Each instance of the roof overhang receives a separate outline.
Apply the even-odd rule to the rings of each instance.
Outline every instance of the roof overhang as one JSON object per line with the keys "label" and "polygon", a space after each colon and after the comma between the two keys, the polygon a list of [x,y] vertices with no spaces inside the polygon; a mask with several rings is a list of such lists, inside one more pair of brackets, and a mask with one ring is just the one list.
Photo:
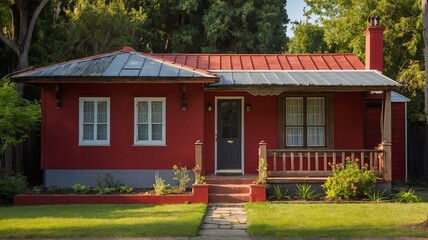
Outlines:
{"label": "roof overhang", "polygon": [[305,70],[299,71],[295,70],[285,71],[211,71],[221,76],[219,83],[208,84],[205,90],[222,90],[226,91],[231,90],[235,91],[237,90],[248,91],[253,90],[274,89],[278,92],[296,91],[315,92],[324,91],[328,92],[335,91],[391,91],[398,90],[402,85],[374,70]]}
{"label": "roof overhang", "polygon": [[219,78],[205,77],[105,77],[99,76],[77,77],[70,76],[64,77],[57,77],[54,76],[50,77],[12,77],[13,81],[21,83],[33,84],[56,83],[215,83]]}

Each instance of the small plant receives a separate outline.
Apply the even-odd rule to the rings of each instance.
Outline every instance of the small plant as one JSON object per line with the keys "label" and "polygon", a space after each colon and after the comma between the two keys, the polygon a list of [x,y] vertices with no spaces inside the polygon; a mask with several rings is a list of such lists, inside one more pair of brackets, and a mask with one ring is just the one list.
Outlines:
{"label": "small plant", "polygon": [[133,192],[134,189],[130,187],[123,185],[121,186],[119,186],[117,190],[121,193],[129,193]]}
{"label": "small plant", "polygon": [[174,164],[173,169],[175,177],[173,179],[178,181],[179,183],[178,189],[180,192],[184,192],[186,190],[187,184],[191,179],[188,174],[188,170],[187,170],[186,166],[183,167],[175,165]]}
{"label": "small plant", "polygon": [[47,192],[53,194],[53,193],[57,193],[59,188],[57,187],[59,186],[53,185],[47,188]]}
{"label": "small plant", "polygon": [[266,184],[267,182],[267,164],[265,159],[261,158],[259,160],[258,170],[257,168],[258,173],[257,184]]}
{"label": "small plant", "polygon": [[40,187],[39,186],[35,186],[31,188],[31,193],[34,194],[38,195],[41,194],[42,191]]}
{"label": "small plant", "polygon": [[298,197],[303,200],[311,200],[315,198],[319,197],[319,194],[315,194],[316,190],[311,190],[312,186],[308,184],[296,184],[297,189],[295,190]]}
{"label": "small plant", "polygon": [[76,184],[72,186],[72,189],[74,193],[81,194],[85,194],[89,192],[90,191],[90,187],[84,185],[78,184]]}
{"label": "small plant", "polygon": [[274,185],[273,188],[271,188],[269,192],[270,196],[269,198],[271,199],[278,200],[282,200],[286,199],[289,200],[290,198],[290,196],[288,196],[288,189],[286,189],[281,185]]}
{"label": "small plant", "polygon": [[15,173],[11,174],[5,173],[1,173],[0,176],[0,201],[11,202],[12,202],[14,196],[18,194],[23,193],[28,191],[28,185],[26,177],[20,173]]}
{"label": "small plant", "polygon": [[155,184],[153,185],[154,189],[156,195],[164,195],[169,193],[170,191],[170,185],[165,183],[165,181],[161,178],[159,176],[159,171],[156,171],[155,174]]}
{"label": "small plant", "polygon": [[205,178],[202,174],[202,169],[198,166],[200,165],[196,165],[192,170],[194,172],[195,176],[195,184],[205,184]]}
{"label": "small plant", "polygon": [[376,177],[373,170],[367,170],[367,166],[365,166],[361,169],[357,159],[351,161],[349,157],[346,158],[346,162],[345,167],[341,164],[332,165],[333,173],[333,177],[328,177],[326,181],[322,186],[325,189],[327,198],[340,200],[341,199],[355,199],[359,197],[363,197],[365,193],[373,190],[375,186],[376,182]]}
{"label": "small plant", "polygon": [[395,194],[394,199],[398,202],[405,203],[409,203],[420,202],[421,200],[421,198],[416,195],[413,189],[405,189],[401,188],[399,193]]}
{"label": "small plant", "polygon": [[384,189],[381,193],[379,190],[375,190],[371,191],[365,193],[367,197],[368,197],[370,201],[378,202],[383,200],[388,199],[388,197],[384,195],[387,189]]}

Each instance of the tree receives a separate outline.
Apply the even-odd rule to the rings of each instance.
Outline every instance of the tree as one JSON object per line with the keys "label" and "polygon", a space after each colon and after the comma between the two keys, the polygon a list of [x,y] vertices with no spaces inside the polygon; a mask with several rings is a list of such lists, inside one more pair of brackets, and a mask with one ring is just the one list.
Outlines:
{"label": "tree", "polygon": [[[385,0],[371,1],[349,0],[305,0],[309,8],[305,13],[308,17],[312,14],[319,16],[319,21],[324,28],[324,38],[329,48],[335,52],[354,52],[361,60],[365,60],[365,40],[363,32],[367,26],[366,20],[369,15],[378,15],[382,17],[381,22],[386,28],[384,35],[384,74],[402,83],[409,84],[413,86],[420,86],[418,78],[408,78],[409,74],[415,73],[415,70],[419,70],[423,69],[424,58],[422,48],[423,50],[421,11],[421,7],[419,1],[409,0]],[[409,104],[410,113],[409,120],[415,120],[419,119],[424,110],[419,101],[411,101]],[[412,99],[423,99],[423,89],[415,91],[402,92]]]}
{"label": "tree", "polygon": [[28,56],[34,28],[38,17],[40,13],[49,0],[42,0],[39,2],[36,0],[10,0],[9,4],[11,16],[10,26],[6,27],[6,31],[0,32],[0,40],[5,44],[11,49],[12,49],[17,56],[17,70],[24,69],[28,67]]}
{"label": "tree", "polygon": [[[3,79],[0,83],[0,155],[1,157],[9,145],[15,145],[26,140],[28,131],[29,131],[37,128],[40,120],[40,106],[38,101],[30,101],[20,97],[18,92],[16,91],[13,83],[9,84],[7,79]],[[1,160],[0,163],[0,170],[4,167]]]}
{"label": "tree", "polygon": [[203,18],[203,23],[205,31],[205,37],[206,43],[202,50],[203,52],[218,53],[226,52],[243,53],[277,53],[282,51],[287,39],[285,35],[286,25],[289,20],[285,8],[286,4],[286,0],[253,1],[242,1],[238,0],[228,1],[223,1],[219,0],[212,3]]}
{"label": "tree", "polygon": [[[421,0],[422,13],[423,31],[423,37],[425,49],[424,47],[425,68],[425,106],[426,122],[428,126],[428,5],[427,0]],[[427,125],[426,132],[426,137],[425,141],[426,147],[424,148],[428,150],[428,127]],[[425,160],[426,159],[428,163],[428,156],[426,156]]]}
{"label": "tree", "polygon": [[297,22],[293,28],[294,37],[289,40],[288,45],[288,53],[293,53],[297,54],[306,53],[320,53],[329,52],[330,50],[327,45],[327,44],[324,40],[324,30],[322,26],[308,22]]}

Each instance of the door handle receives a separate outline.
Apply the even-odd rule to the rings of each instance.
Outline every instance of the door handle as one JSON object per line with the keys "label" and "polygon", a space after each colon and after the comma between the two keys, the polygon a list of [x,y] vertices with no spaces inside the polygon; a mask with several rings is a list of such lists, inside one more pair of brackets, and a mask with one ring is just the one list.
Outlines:
{"label": "door handle", "polygon": [[234,141],[232,140],[228,140],[226,141],[230,144],[234,143]]}

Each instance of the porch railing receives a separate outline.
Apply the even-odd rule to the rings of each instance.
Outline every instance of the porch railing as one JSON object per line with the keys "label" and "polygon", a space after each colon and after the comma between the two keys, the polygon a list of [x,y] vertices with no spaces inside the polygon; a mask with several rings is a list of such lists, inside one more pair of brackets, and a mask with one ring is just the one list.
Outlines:
{"label": "porch railing", "polygon": [[[268,177],[296,177],[300,176],[315,177],[323,177],[332,175],[332,165],[340,164],[344,165],[347,158],[348,158],[352,161],[358,161],[361,167],[374,170],[376,176],[381,177],[384,170],[384,161],[383,157],[384,153],[382,149],[375,149],[371,150],[361,149],[342,150],[328,149],[310,150],[302,149],[298,150],[288,149],[265,149],[265,153],[268,166]],[[265,145],[260,145],[261,148],[266,147],[266,143]],[[259,150],[263,155],[263,148]]]}

